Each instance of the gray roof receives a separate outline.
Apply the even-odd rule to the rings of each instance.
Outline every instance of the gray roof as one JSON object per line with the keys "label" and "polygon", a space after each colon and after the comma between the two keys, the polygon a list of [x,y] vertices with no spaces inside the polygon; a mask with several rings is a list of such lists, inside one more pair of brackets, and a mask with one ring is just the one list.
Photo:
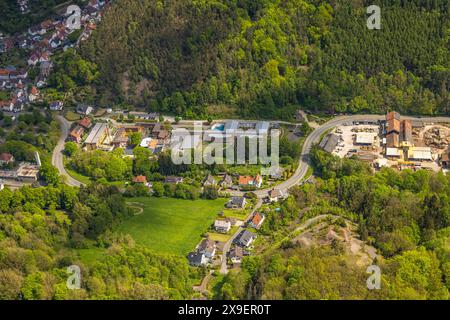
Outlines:
{"label": "gray roof", "polygon": [[202,261],[202,258],[204,254],[197,252],[190,252],[187,257],[189,261],[190,264],[196,266],[201,265]]}
{"label": "gray roof", "polygon": [[246,230],[244,230],[238,237],[237,242],[238,244],[243,245],[247,245],[251,238],[255,239],[257,236],[256,234],[250,231]]}
{"label": "gray roof", "polygon": [[230,258],[237,257],[241,257],[242,259],[243,253],[243,249],[241,247],[237,246],[235,246],[230,252]]}
{"label": "gray roof", "polygon": [[85,141],[86,144],[97,144],[99,141],[100,136],[107,130],[107,124],[105,123],[97,123],[91,131]]}
{"label": "gray roof", "polygon": [[203,251],[208,252],[212,252],[215,248],[215,242],[209,239],[204,239],[200,244],[198,248],[199,252]]}
{"label": "gray roof", "polygon": [[239,206],[243,206],[244,204],[245,198],[240,196],[233,196],[231,199],[232,204]]}

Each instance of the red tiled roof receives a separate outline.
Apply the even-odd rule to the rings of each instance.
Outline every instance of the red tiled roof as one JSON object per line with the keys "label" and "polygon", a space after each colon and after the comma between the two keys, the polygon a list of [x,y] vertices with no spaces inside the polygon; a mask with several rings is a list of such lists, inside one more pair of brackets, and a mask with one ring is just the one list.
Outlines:
{"label": "red tiled roof", "polygon": [[138,183],[147,183],[147,180],[145,176],[136,176],[133,180],[133,182]]}
{"label": "red tiled roof", "polygon": [[86,117],[79,121],[79,125],[80,125],[86,128],[89,128],[91,124],[91,122],[90,118],[88,118]]}
{"label": "red tiled roof", "polygon": [[253,218],[252,220],[252,224],[255,226],[259,226],[259,225],[261,222],[263,218],[261,214],[260,213],[256,213]]}
{"label": "red tiled roof", "polygon": [[399,145],[399,134],[395,132],[391,132],[393,133],[389,133],[386,137],[386,141],[387,147],[391,148],[400,146]]}
{"label": "red tiled roof", "polygon": [[396,119],[392,119],[388,120],[388,125],[387,132],[393,132],[391,131],[400,132],[400,121]]}
{"label": "red tiled roof", "polygon": [[39,90],[34,86],[32,86],[31,90],[31,94],[35,95],[39,93]]}
{"label": "red tiled roof", "polygon": [[6,162],[8,162],[12,160],[13,159],[13,155],[8,153],[1,153],[0,156],[0,160]]}
{"label": "red tiled roof", "polygon": [[389,120],[395,119],[400,120],[400,114],[394,111],[387,113],[386,117],[386,121],[391,121]]}
{"label": "red tiled roof", "polygon": [[239,176],[239,185],[248,185],[254,181],[254,178],[251,176]]}

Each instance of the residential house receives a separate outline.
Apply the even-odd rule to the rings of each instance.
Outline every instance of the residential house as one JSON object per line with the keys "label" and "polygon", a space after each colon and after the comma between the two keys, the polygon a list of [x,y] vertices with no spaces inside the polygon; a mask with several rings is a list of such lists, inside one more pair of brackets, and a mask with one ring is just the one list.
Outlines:
{"label": "residential house", "polygon": [[86,129],[89,129],[92,125],[91,119],[87,117],[84,118],[78,122],[79,125]]}
{"label": "residential house", "polygon": [[85,131],[86,130],[82,127],[78,125],[70,132],[68,139],[70,139],[69,140],[77,143],[81,143],[83,135]]}
{"label": "residential house", "polygon": [[207,257],[205,258],[211,259],[213,258],[216,252],[216,245],[215,241],[211,240],[208,238],[206,239],[204,239],[197,248],[199,253],[203,254]]}
{"label": "residential house", "polygon": [[245,208],[246,203],[246,199],[245,197],[237,196],[233,196],[230,200],[226,205],[227,208],[237,209],[241,209]]}
{"label": "residential house", "polygon": [[36,86],[32,86],[30,92],[28,96],[29,101],[32,102],[37,101],[40,97],[40,92],[37,88]]}
{"label": "residential house", "polygon": [[223,177],[223,178],[221,182],[220,181],[220,186],[225,189],[231,188],[233,185],[233,180],[231,176],[227,174]]}
{"label": "residential house", "polygon": [[208,174],[208,175],[205,179],[203,183],[203,186],[206,187],[211,186],[215,186],[217,185],[217,181],[216,180],[212,175]]}
{"label": "residential house", "polygon": [[263,214],[259,213],[255,213],[255,214],[252,219],[250,223],[250,227],[251,226],[256,229],[259,229],[263,222],[264,222],[265,218],[265,216]]}
{"label": "residential house", "polygon": [[14,162],[14,156],[12,154],[8,153],[1,153],[0,156],[0,166],[5,165],[7,165],[13,162]]}
{"label": "residential house", "polygon": [[241,232],[235,240],[235,243],[239,245],[239,246],[248,247],[250,246],[257,237],[257,235],[251,231],[245,230]]}
{"label": "residential house", "polygon": [[45,34],[47,30],[43,28],[41,24],[33,26],[28,29],[28,33],[32,36],[39,35],[43,35]]}
{"label": "residential house", "polygon": [[153,128],[152,131],[152,137],[156,139],[163,140],[165,140],[169,138],[170,136],[170,134],[164,127],[161,123],[156,123]]}
{"label": "residential house", "polygon": [[4,111],[7,111],[12,112],[14,107],[14,105],[11,100],[7,100],[5,101],[0,101],[0,109]]}
{"label": "residential house", "polygon": [[8,153],[1,153],[0,156],[0,167],[10,164],[14,162],[14,156]]}
{"label": "residential house", "polygon": [[187,257],[190,265],[193,266],[199,267],[200,266],[204,266],[208,264],[209,260],[204,254],[197,252],[190,252]]}
{"label": "residential house", "polygon": [[242,262],[243,254],[243,250],[242,248],[238,246],[234,246],[230,251],[229,253],[229,257],[232,263],[235,264],[241,264]]}
{"label": "residential house", "polygon": [[223,233],[227,233],[230,231],[231,227],[231,222],[228,220],[221,220],[217,219],[214,223],[214,229],[218,232]]}
{"label": "residential house", "polygon": [[270,191],[269,192],[268,198],[270,202],[276,202],[283,198],[284,198],[284,193],[280,190],[275,188]]}
{"label": "residential house", "polygon": [[182,183],[183,182],[183,178],[181,177],[171,176],[169,176],[165,178],[165,183],[176,184]]}
{"label": "residential house", "polygon": [[140,175],[141,176],[137,176],[133,178],[133,182],[137,184],[142,184],[146,185],[147,184],[147,180],[146,176]]}
{"label": "residential house", "polygon": [[0,69],[0,80],[10,80],[10,75],[11,71],[6,69]]}
{"label": "residential house", "polygon": [[51,102],[49,106],[49,109],[53,111],[59,111],[63,109],[63,102],[61,101],[53,101],[55,102]]}
{"label": "residential house", "polygon": [[242,188],[250,188],[248,187],[260,188],[262,184],[263,180],[261,176],[259,175],[255,176],[257,177],[247,176],[240,176],[239,179],[239,186]]}
{"label": "residential house", "polygon": [[94,109],[93,108],[93,107],[86,104],[81,104],[80,102],[77,106],[76,111],[79,114],[86,115],[86,116],[92,113]]}

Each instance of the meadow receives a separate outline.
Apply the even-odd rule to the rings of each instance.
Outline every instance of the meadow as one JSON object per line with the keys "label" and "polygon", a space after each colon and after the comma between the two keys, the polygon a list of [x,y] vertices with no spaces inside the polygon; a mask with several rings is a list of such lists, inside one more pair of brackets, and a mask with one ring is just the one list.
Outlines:
{"label": "meadow", "polygon": [[136,243],[151,248],[157,252],[182,255],[186,255],[190,251],[194,249],[201,239],[202,234],[206,232],[217,216],[217,214],[223,210],[226,199],[208,200],[197,200],[193,201],[170,198],[141,197],[128,199],[133,207],[138,203],[142,204],[143,211],[126,221],[119,227],[118,232],[124,234],[128,234],[132,236]]}

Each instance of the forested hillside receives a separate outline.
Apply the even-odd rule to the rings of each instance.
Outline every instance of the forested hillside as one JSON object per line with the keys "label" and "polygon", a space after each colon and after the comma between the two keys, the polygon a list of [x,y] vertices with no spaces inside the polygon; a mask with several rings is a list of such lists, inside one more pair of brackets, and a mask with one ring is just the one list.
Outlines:
{"label": "forested hillside", "polygon": [[[449,0],[386,1],[302,0],[228,0],[206,1],[191,0],[143,1],[117,0],[108,11],[92,39],[81,48],[82,57],[98,65],[101,76],[97,82],[100,94],[96,99],[101,102],[125,103],[188,117],[207,114],[224,115],[237,114],[250,117],[290,118],[297,105],[315,111],[344,112],[382,112],[390,108],[406,113],[436,114],[450,112]],[[382,30],[369,30],[366,26],[366,5],[379,4],[382,10]]]}
{"label": "forested hillside", "polygon": [[[291,190],[294,199],[289,199],[280,205],[280,210],[267,213],[267,221],[262,231],[266,235],[260,246],[266,247],[260,255],[244,259],[242,272],[226,276],[216,289],[216,298],[279,299],[448,299],[450,286],[450,178],[441,173],[437,174],[422,170],[415,172],[408,170],[397,172],[391,169],[385,169],[375,174],[371,173],[367,165],[357,160],[338,158],[314,147],[312,161],[318,178],[315,183],[301,186]],[[378,255],[364,264],[358,263],[359,257],[343,247],[351,241],[346,236],[341,242],[335,238],[328,244],[322,244],[307,237],[312,244],[308,246],[303,242],[298,242],[290,233],[280,244],[278,236],[292,224],[296,226],[310,218],[329,214],[339,217],[331,229],[325,228],[324,239],[345,220],[356,224],[360,239],[377,249]],[[366,283],[367,278],[366,267],[371,264],[379,266],[382,274],[380,290],[367,290]]]}
{"label": "forested hillside", "polygon": [[[133,240],[128,237],[113,236],[111,229],[131,214],[122,196],[115,187],[100,185],[77,189],[60,184],[51,186],[38,188],[26,187],[13,191],[6,188],[0,191],[0,300],[22,299],[26,300],[77,299],[181,299],[191,297],[190,273],[189,266],[183,257],[159,255],[146,248],[135,245]],[[69,290],[66,284],[68,276],[66,268],[74,264],[81,268],[81,290]],[[85,261],[80,258],[76,251],[93,244],[109,249],[105,255],[96,254],[94,261]]]}

